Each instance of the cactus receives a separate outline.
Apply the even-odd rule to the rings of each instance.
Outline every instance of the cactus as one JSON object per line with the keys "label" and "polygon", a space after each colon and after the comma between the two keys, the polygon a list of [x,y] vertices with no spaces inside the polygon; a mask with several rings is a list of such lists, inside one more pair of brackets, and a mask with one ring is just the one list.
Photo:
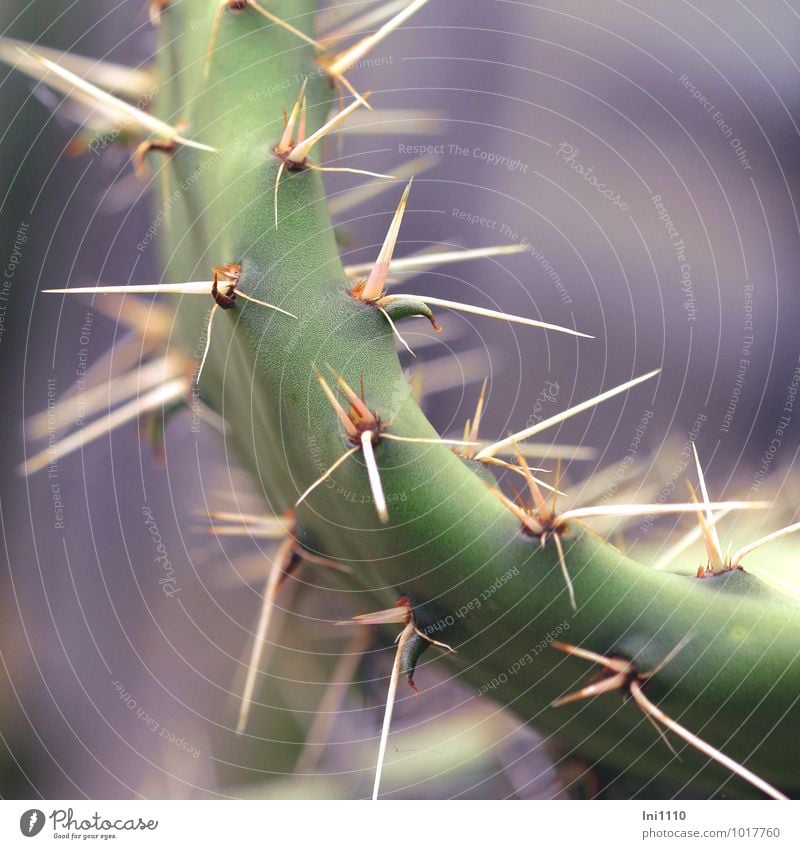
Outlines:
{"label": "cactus", "polygon": [[[323,140],[347,114],[376,105],[347,79],[351,66],[427,2],[416,0],[381,22],[376,34],[343,49],[314,37],[315,4],[309,0],[178,0],[150,4],[159,28],[157,118],[108,95],[99,103],[125,122],[125,139],[136,138],[139,167],[156,170],[166,200],[157,233],[167,282],[138,289],[158,296],[158,310],[173,309],[181,357],[166,349],[144,391],[117,409],[116,422],[199,397],[225,420],[236,452],[265,497],[266,517],[233,517],[233,526],[283,541],[275,561],[250,667],[255,671],[271,605],[285,576],[302,562],[342,564],[339,581],[372,597],[377,612],[363,615],[355,624],[379,626],[398,640],[377,773],[391,728],[392,696],[402,674],[413,686],[415,665],[426,649],[436,652],[483,696],[494,699],[595,766],[604,778],[645,785],[652,795],[793,795],[800,791],[795,729],[800,717],[800,669],[795,658],[800,635],[799,606],[741,567],[748,550],[724,558],[715,526],[721,512],[761,505],[710,500],[698,458],[699,496],[681,504],[558,508],[559,476],[546,481],[529,464],[524,442],[549,426],[636,387],[655,373],[632,380],[548,421],[494,443],[480,442],[482,400],[462,440],[442,440],[421,411],[400,367],[395,347],[407,318],[424,317],[437,328],[450,308],[532,325],[530,332],[581,332],[542,323],[426,296],[389,291],[395,244],[411,186],[388,180],[384,189],[399,198],[382,250],[370,270],[355,276],[342,267],[321,174]],[[633,561],[591,529],[593,518],[635,516],[669,511],[697,515],[710,557],[695,577]],[[98,98],[98,87],[46,57],[18,47],[27,64],[39,62],[68,91],[85,102]],[[513,500],[503,493],[508,480],[528,492]],[[608,674],[588,687],[581,679],[599,667]],[[244,704],[250,706],[256,679],[250,674]],[[138,327],[151,343],[155,329]]]}

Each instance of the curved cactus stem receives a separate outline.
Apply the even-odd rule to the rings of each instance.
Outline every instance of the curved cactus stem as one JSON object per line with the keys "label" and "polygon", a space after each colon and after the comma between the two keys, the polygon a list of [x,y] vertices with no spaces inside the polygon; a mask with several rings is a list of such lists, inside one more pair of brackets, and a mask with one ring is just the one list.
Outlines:
{"label": "curved cactus stem", "polygon": [[[658,775],[658,792],[712,796],[724,782],[727,792],[746,797],[755,788],[689,745],[678,760],[659,744],[632,698],[610,715],[603,699],[586,701],[570,716],[545,708],[571,688],[571,671],[543,651],[503,685],[489,686],[501,671],[569,623],[571,640],[602,656],[610,651],[650,669],[690,630],[697,638],[647,685],[645,696],[688,728],[703,727],[708,743],[785,793],[800,792],[794,731],[800,717],[800,674],[794,657],[800,640],[800,606],[742,569],[729,569],[702,579],[643,567],[588,530],[581,522],[627,520],[641,513],[642,505],[582,506],[558,514],[543,485],[531,504],[501,505],[487,489],[494,482],[491,465],[534,476],[508,454],[524,441],[657,375],[653,371],[494,442],[472,446],[439,445],[438,434],[418,406],[421,363],[409,388],[392,326],[407,295],[385,292],[393,272],[406,275],[422,267],[408,258],[371,263],[363,274],[374,278],[366,299],[342,267],[322,177],[307,161],[314,142],[357,122],[382,130],[386,116],[359,111],[360,100],[343,101],[350,65],[424,3],[412,1],[370,37],[332,57],[250,10],[219,28],[215,53],[225,70],[207,86],[198,71],[205,57],[206,33],[191,30],[216,3],[182,0],[162,15],[159,98],[156,104],[160,121],[184,114],[201,143],[217,143],[221,152],[213,157],[179,144],[164,170],[165,198],[177,197],[159,234],[169,282],[190,280],[196,268],[214,266],[212,253],[239,258],[248,280],[259,280],[258,294],[299,317],[265,323],[263,310],[241,309],[233,321],[215,320],[215,344],[226,345],[227,357],[208,357],[203,375],[203,398],[231,422],[230,444],[274,511],[290,507],[300,489],[315,480],[298,501],[297,521],[310,556],[344,564],[345,590],[362,592],[370,607],[386,607],[385,587],[401,587],[414,604],[396,675],[402,674],[431,634],[458,650],[460,677],[588,758],[645,782]],[[488,354],[473,349],[423,364],[429,393],[484,379]],[[185,297],[176,313],[173,336],[190,359],[207,316],[207,302]],[[310,33],[314,0],[263,0],[265,7]],[[339,382],[320,391],[313,377],[314,363],[330,363]],[[707,511],[706,505],[661,505],[642,521],[642,534],[667,510]],[[280,231],[274,228],[274,182],[280,170]],[[565,560],[579,611],[573,611],[562,568]],[[367,399],[351,390],[366,375],[370,385]],[[281,115],[296,112],[287,140]],[[442,299],[422,298],[428,309],[447,308]],[[491,605],[469,606],[491,588]],[[477,449],[473,457],[457,456],[451,448]],[[463,259],[446,250],[433,262]],[[376,511],[375,493],[383,494],[386,512]],[[403,447],[395,436],[426,443]],[[364,462],[345,462],[361,450]],[[337,480],[320,487],[333,469]]]}

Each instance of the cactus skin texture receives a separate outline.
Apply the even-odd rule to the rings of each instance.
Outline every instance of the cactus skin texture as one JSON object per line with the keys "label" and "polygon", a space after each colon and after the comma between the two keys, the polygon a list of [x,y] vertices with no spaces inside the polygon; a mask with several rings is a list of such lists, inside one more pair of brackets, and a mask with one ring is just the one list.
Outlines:
{"label": "cactus skin texture", "polygon": [[[390,607],[400,594],[410,598],[417,627],[458,650],[446,658],[465,680],[586,761],[634,783],[644,795],[758,796],[756,789],[680,741],[680,760],[674,756],[633,701],[617,691],[554,709],[550,702],[584,685],[593,667],[548,645],[555,638],[603,655],[630,658],[641,671],[653,668],[689,633],[691,640],[645,686],[649,698],[680,723],[789,795],[800,792],[797,728],[800,724],[800,609],[751,575],[738,569],[702,579],[651,570],[575,526],[562,538],[579,609],[572,611],[555,548],[523,534],[516,519],[488,492],[484,468],[456,456],[446,445],[380,441],[374,448],[389,506],[388,524],[377,517],[360,452],[344,463],[296,509],[297,537],[308,550],[352,567],[342,585],[371,594],[379,607]],[[313,371],[330,366],[356,388],[363,378],[365,403],[397,434],[430,438],[438,436],[411,396],[398,362],[392,329],[380,311],[351,297],[338,254],[320,173],[308,169],[284,173],[280,186],[278,230],[274,223],[273,190],[279,163],[273,152],[305,78],[310,134],[340,105],[340,93],[321,70],[314,48],[247,8],[223,13],[207,81],[201,74],[217,0],[175,0],[161,13],[158,113],[165,121],[187,120],[191,137],[220,150],[215,154],[182,147],[166,158],[154,151],[149,162],[168,179],[169,213],[159,233],[168,282],[206,279],[212,266],[241,263],[241,290],[296,314],[298,321],[245,302],[218,313],[201,382],[202,398],[226,418],[239,456],[276,514],[281,513],[349,447]],[[212,303],[184,297],[178,309],[179,338],[189,352],[195,352]],[[269,0],[269,10],[311,36],[315,9],[313,0]],[[408,657],[425,648],[418,637],[406,650]]]}

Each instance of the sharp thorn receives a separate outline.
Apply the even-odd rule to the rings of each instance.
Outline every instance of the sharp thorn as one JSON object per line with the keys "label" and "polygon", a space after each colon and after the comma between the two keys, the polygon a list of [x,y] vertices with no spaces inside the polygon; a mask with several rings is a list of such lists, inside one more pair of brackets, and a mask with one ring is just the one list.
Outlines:
{"label": "sharp thorn", "polygon": [[652,371],[596,396],[571,408],[488,446],[476,455],[476,459],[481,460],[505,450],[514,443],[523,441],[586,410],[590,409],[607,400],[630,389],[660,373],[660,368]]}

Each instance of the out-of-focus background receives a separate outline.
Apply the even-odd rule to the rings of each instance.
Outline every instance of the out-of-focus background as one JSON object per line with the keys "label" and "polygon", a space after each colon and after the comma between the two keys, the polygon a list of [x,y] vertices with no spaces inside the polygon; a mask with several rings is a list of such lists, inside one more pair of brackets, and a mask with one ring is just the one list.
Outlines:
{"label": "out-of-focus background", "polygon": [[[411,253],[435,243],[467,248],[525,241],[525,253],[438,268],[426,274],[424,291],[574,326],[598,338],[581,343],[449,314],[446,334],[434,340],[420,325],[410,376],[424,362],[425,410],[441,433],[455,433],[473,411],[483,376],[491,378],[483,436],[502,436],[652,368],[664,369],[657,382],[563,425],[551,438],[597,448],[597,456],[565,469],[571,495],[616,498],[652,500],[684,493],[687,442],[696,440],[715,497],[776,498],[771,515],[724,520],[722,534],[731,545],[795,519],[800,415],[795,393],[800,379],[798,165],[800,161],[800,4],[794,0],[619,1],[433,0],[351,75],[381,109],[404,110],[389,132],[345,133],[327,157],[380,172],[424,154],[431,166],[416,179],[398,253]],[[0,69],[0,155],[3,277],[0,283],[0,346],[3,412],[0,608],[0,794],[6,797],[362,797],[369,791],[392,651],[385,638],[330,626],[353,612],[324,569],[302,571],[281,598],[282,613],[247,735],[234,734],[236,706],[271,550],[256,540],[219,540],[205,534],[201,512],[231,506],[262,509],[220,435],[206,424],[190,437],[177,420],[168,426],[163,457],[157,457],[142,427],[129,425],[25,479],[19,462],[42,446],[27,435],[23,424],[107,352],[123,328],[89,301],[40,295],[42,288],[159,279],[156,247],[138,248],[159,209],[159,197],[133,176],[129,149],[80,153],[69,111],[55,93],[4,65]],[[591,776],[508,712],[458,683],[438,658],[427,657],[418,677],[424,695],[400,694],[383,790],[399,797],[547,797],[567,786],[573,795],[591,794]],[[143,0],[34,0],[0,7],[2,34],[102,59],[145,66],[157,41]],[[347,208],[348,192],[361,178],[330,179],[346,262],[370,261],[383,237],[396,190]],[[692,525],[688,519],[629,531],[624,542],[646,563]],[[796,594],[795,547],[788,541],[751,561],[765,578]],[[329,29],[381,4],[342,1],[325,14]],[[691,572],[703,558],[696,546],[676,566]]]}

